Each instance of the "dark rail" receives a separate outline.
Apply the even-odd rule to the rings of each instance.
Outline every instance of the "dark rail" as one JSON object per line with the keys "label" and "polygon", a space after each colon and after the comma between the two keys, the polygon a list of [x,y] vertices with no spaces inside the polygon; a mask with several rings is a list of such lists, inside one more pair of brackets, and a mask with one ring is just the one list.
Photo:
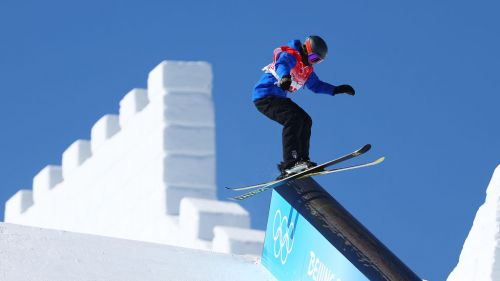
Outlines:
{"label": "dark rail", "polygon": [[360,271],[368,278],[373,281],[383,280],[396,281],[423,281],[372,234],[312,178],[306,178],[299,180],[294,180],[276,188],[276,191],[302,215],[306,219]]}

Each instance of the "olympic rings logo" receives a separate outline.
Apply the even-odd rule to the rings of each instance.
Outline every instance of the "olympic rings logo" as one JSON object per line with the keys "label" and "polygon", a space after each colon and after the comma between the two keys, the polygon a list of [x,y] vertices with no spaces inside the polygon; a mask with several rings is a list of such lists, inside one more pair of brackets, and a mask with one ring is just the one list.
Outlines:
{"label": "olympic rings logo", "polygon": [[293,234],[295,226],[293,222],[289,222],[288,216],[282,216],[281,211],[278,209],[275,214],[273,224],[274,254],[275,258],[280,258],[281,262],[283,265],[286,263],[288,256],[291,252],[293,248],[294,240]]}

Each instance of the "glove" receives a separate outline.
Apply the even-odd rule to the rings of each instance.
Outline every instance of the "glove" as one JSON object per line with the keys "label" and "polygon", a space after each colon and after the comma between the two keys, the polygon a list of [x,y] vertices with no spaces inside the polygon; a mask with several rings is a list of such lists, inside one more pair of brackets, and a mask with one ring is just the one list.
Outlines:
{"label": "glove", "polygon": [[290,87],[292,82],[291,77],[291,75],[284,75],[278,82],[278,86],[282,89],[286,91],[287,89],[288,91]]}
{"label": "glove", "polygon": [[348,85],[338,85],[340,86],[336,86],[333,92],[333,95],[340,94],[342,93],[347,94],[353,96],[355,95],[355,91],[352,86]]}

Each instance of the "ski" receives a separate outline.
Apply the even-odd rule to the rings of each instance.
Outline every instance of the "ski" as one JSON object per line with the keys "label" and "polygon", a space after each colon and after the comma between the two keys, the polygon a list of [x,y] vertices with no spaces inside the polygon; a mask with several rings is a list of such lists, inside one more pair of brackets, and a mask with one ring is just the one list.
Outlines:
{"label": "ski", "polygon": [[[306,174],[298,178],[300,179],[313,176],[334,173],[351,170],[370,166],[376,165],[384,161],[386,157],[381,157],[373,161],[361,164],[333,169],[320,171]],[[273,184],[279,181],[280,180],[276,180],[274,181],[268,182],[250,186],[237,188],[227,188],[226,186],[226,189],[236,191],[246,190],[253,189],[264,186]]]}
{"label": "ski", "polygon": [[345,167],[328,170],[321,171],[314,173],[307,174],[299,178],[313,177],[311,176],[321,175],[351,170],[375,165],[382,163],[385,159],[385,157],[381,157],[371,162]]}
{"label": "ski", "polygon": [[303,174],[313,170],[320,170],[321,168],[325,168],[339,163],[350,159],[356,157],[365,153],[371,149],[371,145],[367,144],[361,148],[351,153],[330,161],[324,163],[320,165],[313,167],[302,172],[283,179],[271,181],[254,185],[234,188],[228,187],[224,187],[227,189],[236,191],[253,189],[259,187],[265,186],[280,182],[290,178],[290,177]]}
{"label": "ski", "polygon": [[[301,179],[318,175],[322,175],[332,173],[351,170],[355,169],[360,168],[376,165],[384,161],[386,157],[381,157],[374,161],[362,164],[346,167],[333,169],[310,173],[301,176],[295,179]],[[276,188],[275,181],[266,186],[262,186],[244,194],[230,198],[232,200],[241,201],[249,198],[255,195],[270,189]],[[291,179],[286,179],[289,180]]]}
{"label": "ski", "polygon": [[[361,155],[365,153],[371,149],[371,144],[367,144],[359,149],[351,153],[345,155],[333,160],[329,161],[296,174],[290,176],[283,179],[272,181],[264,184],[258,185],[253,185],[254,190],[244,194],[230,198],[230,199],[235,200],[243,200],[262,192],[273,188],[283,182],[294,179],[303,177],[307,174],[320,172],[325,169],[325,168],[339,163],[353,158]],[[237,189],[231,188],[227,188],[234,190],[244,190],[250,187],[242,187]]]}

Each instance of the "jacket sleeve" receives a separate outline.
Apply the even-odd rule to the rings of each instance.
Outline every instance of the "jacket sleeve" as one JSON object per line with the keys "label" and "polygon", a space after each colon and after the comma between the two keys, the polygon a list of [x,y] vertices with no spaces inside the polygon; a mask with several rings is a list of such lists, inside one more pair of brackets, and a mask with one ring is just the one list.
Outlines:
{"label": "jacket sleeve", "polygon": [[290,75],[291,70],[294,68],[297,62],[294,56],[285,52],[282,52],[276,61],[275,66],[276,68],[276,72],[280,78],[284,76],[285,75]]}
{"label": "jacket sleeve", "polygon": [[333,95],[333,92],[335,88],[335,86],[325,82],[321,81],[315,73],[316,72],[312,72],[309,77],[305,84],[307,88],[315,93],[319,93]]}

